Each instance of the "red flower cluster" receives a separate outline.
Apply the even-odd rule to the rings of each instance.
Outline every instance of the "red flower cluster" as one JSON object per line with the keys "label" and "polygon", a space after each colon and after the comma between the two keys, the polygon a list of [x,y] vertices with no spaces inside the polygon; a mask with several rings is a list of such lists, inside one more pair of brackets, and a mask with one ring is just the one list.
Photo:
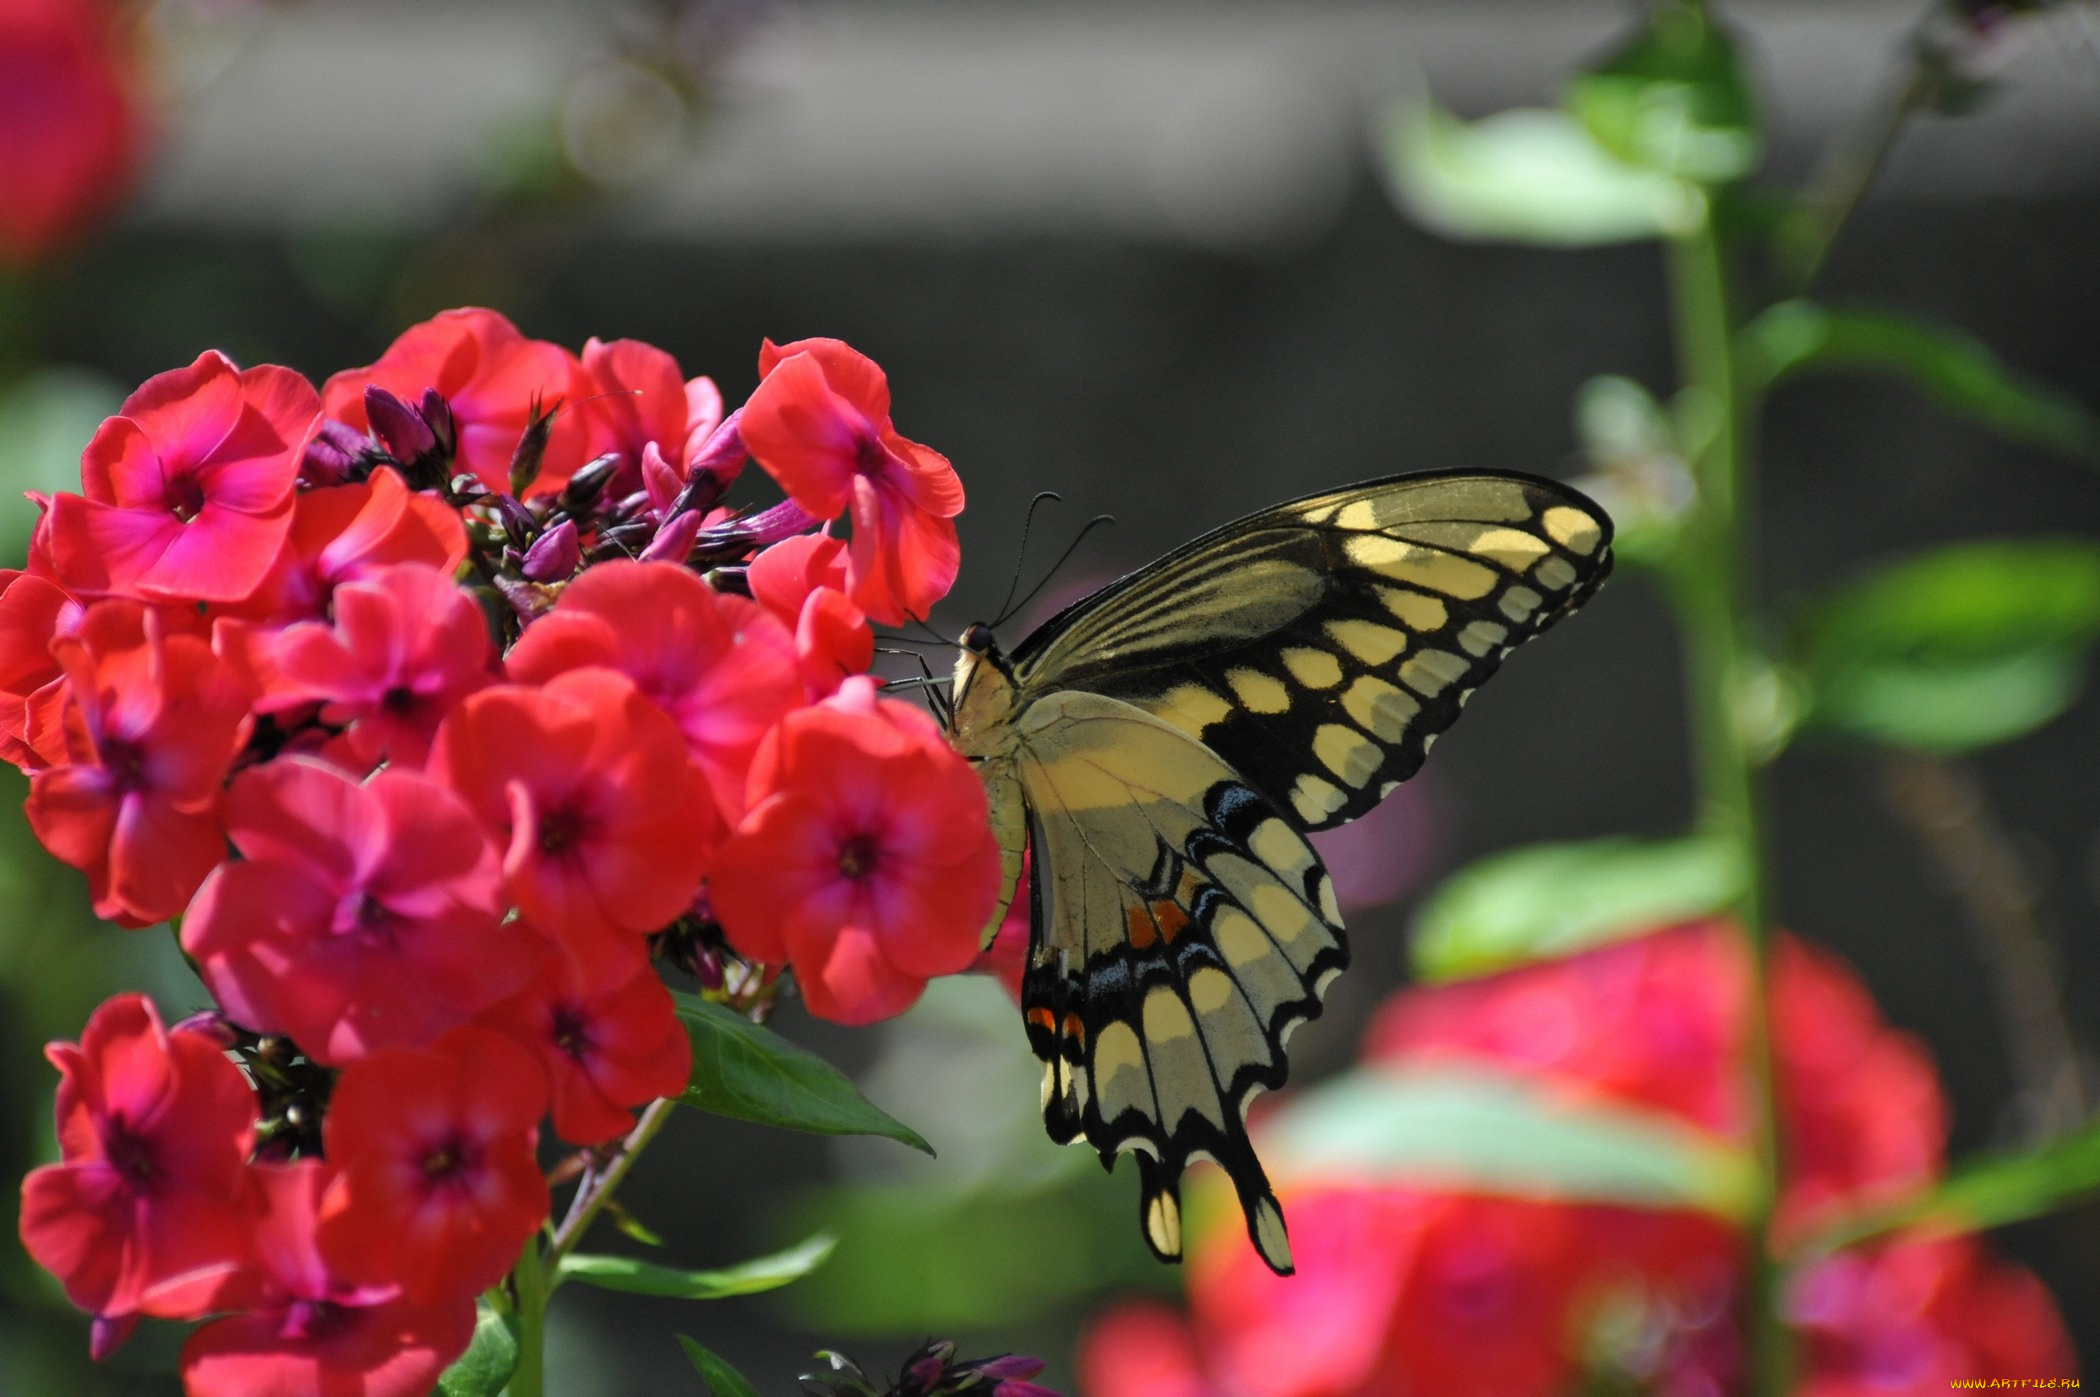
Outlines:
{"label": "red flower cluster", "polygon": [[[98,913],[133,927],[182,916],[181,936],[220,1012],[169,1031],[136,996],[105,1004],[77,1047],[58,1045],[62,1158],[25,1184],[22,1238],[114,1343],[137,1317],[205,1318],[185,1358],[192,1392],[317,1391],[352,1373],[366,1394],[423,1392],[468,1340],[476,1293],[500,1280],[547,1216],[549,1190],[534,1159],[542,1120],[577,1147],[616,1140],[641,1105],[684,1088],[690,1053],[652,954],[719,975],[724,956],[794,968],[815,1013],[860,1023],[907,1008],[930,977],[968,968],[999,876],[980,783],[921,713],[875,694],[869,617],[922,613],[953,579],[960,486],[942,458],[895,435],[879,368],[836,340],[765,348],[760,397],[726,418],[719,393],[647,344],[591,342],[580,358],[483,310],[456,310],[410,330],[375,364],[314,387],[282,367],[238,368],[217,352],[145,383],[87,446],[80,492],[47,499],[27,570],[0,581],[0,751],[31,774],[30,821],[46,848],[87,874]],[[749,517],[720,506],[746,459],[745,420],[764,423],[757,455],[793,501]],[[851,506],[852,543],[821,531]]]}
{"label": "red flower cluster", "polygon": [[34,262],[54,252],[105,210],[127,184],[136,164],[141,138],[129,46],[119,31],[121,12],[110,0],[0,0],[0,191],[0,264]]}
{"label": "red flower cluster", "polygon": [[[1734,1388],[1743,1353],[1734,1313],[1743,1239],[1709,1215],[1446,1192],[1329,1178],[1282,1184],[1299,1274],[1275,1279],[1235,1226],[1212,1226],[1192,1239],[1188,1318],[1157,1304],[1128,1305],[1101,1318],[1086,1336],[1080,1362],[1090,1397],[1545,1397],[1577,1390],[1585,1371],[1674,1397],[1715,1397]],[[1748,1115],[1739,1038],[1750,971],[1739,937],[1708,922],[1489,979],[1400,994],[1375,1020],[1366,1051],[1372,1068],[1471,1062],[1517,1071],[1573,1096],[1655,1108],[1722,1138],[1744,1139]],[[1943,1393],[1953,1378],[2068,1375],[2074,1356],[2051,1299],[2031,1273],[1992,1259],[1974,1237],[1910,1238],[1838,1255],[1806,1269],[1784,1300],[1804,1347],[1799,1397]],[[1948,1114],[1921,1046],[1882,1023],[1863,985],[1833,956],[1784,940],[1774,965],[1776,1071],[1788,1146],[1778,1231],[1795,1238],[1840,1211],[1926,1183],[1941,1169]]]}

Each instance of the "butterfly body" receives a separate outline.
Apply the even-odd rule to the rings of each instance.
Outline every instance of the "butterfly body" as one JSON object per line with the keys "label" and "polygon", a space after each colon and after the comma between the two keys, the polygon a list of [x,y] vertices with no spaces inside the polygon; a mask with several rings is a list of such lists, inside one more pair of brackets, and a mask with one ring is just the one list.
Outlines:
{"label": "butterfly body", "polygon": [[1249,1102],[1285,1081],[1289,1032],[1318,1013],[1325,989],[1349,958],[1333,886],[1305,835],[1358,817],[1418,768],[1429,746],[1508,651],[1578,605],[1609,573],[1609,518],[1573,490],[1525,475],[1458,472],[1388,478],[1279,505],[1223,527],[1066,609],[1005,655],[984,626],[966,631],[954,681],[950,738],[983,777],[1012,898],[1028,851],[1032,933],[1021,998],[1031,1047],[1044,1065],[1044,1125],[1060,1144],[1085,1137],[1105,1161],[1137,1153],[1147,1243],[1166,1260],[1181,1253],[1179,1177],[1192,1159],[1210,1157],[1233,1179],[1256,1247],[1279,1273],[1292,1268],[1283,1217],[1244,1127]]}

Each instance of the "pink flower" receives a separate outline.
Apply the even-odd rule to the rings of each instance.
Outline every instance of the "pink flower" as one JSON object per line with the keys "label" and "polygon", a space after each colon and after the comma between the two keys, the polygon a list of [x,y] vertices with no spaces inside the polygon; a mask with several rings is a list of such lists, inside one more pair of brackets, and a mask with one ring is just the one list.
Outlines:
{"label": "pink flower", "polygon": [[440,721],[468,695],[495,682],[495,653],[482,609],[444,573],[426,564],[408,563],[379,568],[334,590],[333,625],[316,621],[294,625],[265,646],[269,691],[257,707],[275,713],[319,702],[321,723],[346,729],[341,740],[350,766],[366,771],[385,761],[395,769],[421,767]]}
{"label": "pink flower", "polygon": [[573,670],[601,665],[629,676],[641,694],[673,718],[727,823],[742,815],[749,764],[760,739],[801,697],[794,670],[792,642],[771,616],[750,601],[718,593],[690,571],[673,564],[613,561],[591,568],[564,591],[554,611],[533,624],[506,657],[507,672],[518,682],[536,685]]}
{"label": "pink flower", "polygon": [[845,594],[848,587],[845,542],[820,535],[796,535],[764,549],[751,560],[747,575],[753,597],[793,632],[799,669],[810,700],[829,697],[846,677],[867,671],[874,658],[874,635],[866,617]]}
{"label": "pink flower", "polygon": [[52,854],[87,873],[97,915],[140,927],[177,915],[226,850],[218,808],[221,783],[249,731],[248,695],[231,670],[195,635],[165,635],[158,614],[131,601],[92,605],[76,630],[53,643],[66,674],[71,710],[64,735],[68,762],[34,774],[26,810],[33,829]]}
{"label": "pink flower", "polygon": [[899,1013],[917,999],[930,977],[964,971],[977,956],[979,935],[996,899],[1001,869],[982,784],[923,713],[900,702],[877,699],[871,680],[849,679],[834,698],[789,715],[761,749],[753,767],[751,812],[718,856],[709,881],[714,907],[734,948],[756,961],[792,964],[812,1013],[841,1022],[864,1023]]}
{"label": "pink flower", "polygon": [[584,461],[585,431],[576,408],[591,390],[581,365],[568,351],[550,343],[526,339],[507,318],[484,308],[449,309],[403,332],[373,365],[332,375],[321,394],[327,416],[363,431],[370,429],[364,392],[375,385],[410,403],[420,403],[426,390],[435,389],[448,403],[457,428],[457,467],[474,474],[491,492],[508,493],[512,458],[534,413],[557,411],[532,493],[557,491]]}
{"label": "pink flower", "polygon": [[380,567],[398,563],[423,563],[451,576],[465,559],[468,545],[459,515],[435,495],[410,491],[400,475],[382,466],[364,482],[305,491],[297,496],[289,533],[267,576],[244,602],[215,609],[215,614],[270,625],[327,618],[334,588]]}
{"label": "pink flower", "polygon": [[534,1157],[538,1122],[547,1107],[547,1082],[532,1055],[494,1032],[462,1026],[425,1050],[396,1049],[363,1058],[345,1068],[333,1091],[323,1128],[326,1159],[338,1171],[322,1201],[318,1233],[322,1254],[339,1275],[361,1284],[400,1285],[404,1298],[417,1305],[438,1305],[477,1294],[500,1280],[547,1216],[551,1196]]}
{"label": "pink flower", "polygon": [[[581,360],[595,396],[589,405],[590,431],[587,460],[609,452],[620,456],[620,466],[607,491],[616,500],[642,487],[644,454],[651,445],[657,448],[657,457],[683,484],[689,465],[723,423],[723,400],[712,379],[704,376],[685,381],[675,359],[664,351],[638,340],[601,341],[593,337],[585,346]],[[719,482],[726,487],[736,473],[730,468]]]}
{"label": "pink flower", "polygon": [[254,1230],[259,1258],[259,1291],[244,1312],[215,1320],[191,1334],[182,1351],[183,1384],[188,1397],[335,1397],[421,1397],[432,1390],[440,1373],[470,1345],[476,1321],[474,1297],[464,1293],[421,1306],[404,1300],[400,1285],[357,1285],[340,1276],[322,1254],[316,1237],[320,1202],[334,1175],[322,1160],[302,1160],[294,1164],[257,1168]]}
{"label": "pink flower", "polygon": [[831,519],[850,505],[853,518],[850,597],[867,616],[882,624],[901,624],[909,615],[923,618],[952,585],[960,562],[954,520],[965,504],[961,484],[944,456],[898,435],[891,424],[889,391],[884,374],[874,362],[836,339],[809,339],[778,347],[767,341],[760,356],[761,383],[741,412],[741,433],[750,452],[799,506],[818,518]]}
{"label": "pink flower", "polygon": [[108,1000],[89,1020],[79,1045],[53,1043],[46,1054],[62,1075],[55,1108],[63,1162],[34,1170],[24,1182],[21,1238],[32,1258],[59,1278],[73,1303],[97,1315],[191,1318],[218,1307],[237,1291],[250,1248],[245,1212],[245,1161],[252,1148],[257,1103],[242,1073],[212,1040],[197,1032],[165,1029],[149,1000],[133,993]]}
{"label": "pink flower", "polygon": [[528,931],[501,926],[500,871],[474,814],[448,790],[415,772],[384,771],[364,783],[312,757],[284,757],[241,774],[226,801],[230,834],[246,859],[221,865],[199,892],[183,928],[183,942],[220,1005],[236,1021],[255,1031],[288,1034],[315,1061],[338,1065],[385,1048],[422,1045],[516,990],[530,977],[539,947]]}
{"label": "pink flower", "polygon": [[646,959],[644,936],[667,925],[691,905],[720,821],[705,782],[696,776],[679,729],[622,674],[597,667],[558,674],[537,689],[506,685],[467,698],[438,731],[429,771],[461,795],[504,852],[503,867],[509,899],[574,958],[593,990],[624,983]]}
{"label": "pink flower", "polygon": [[644,965],[624,984],[592,994],[567,960],[549,957],[539,977],[518,994],[487,1012],[481,1021],[536,1053],[551,1085],[553,1126],[560,1138],[581,1145],[604,1143],[626,1133],[635,1122],[631,1109],[683,1091],[690,1075],[692,1052],[668,991],[651,966]]}
{"label": "pink flower", "polygon": [[118,33],[119,12],[101,0],[8,0],[0,5],[0,190],[0,262],[31,263],[51,255],[105,211],[127,185],[136,166],[141,140],[138,114],[131,96],[131,56]]}
{"label": "pink flower", "polygon": [[77,627],[84,610],[68,594],[47,579],[26,573],[12,573],[0,587],[0,757],[28,770],[66,761],[60,720],[64,699],[63,669],[50,647],[59,634]]}

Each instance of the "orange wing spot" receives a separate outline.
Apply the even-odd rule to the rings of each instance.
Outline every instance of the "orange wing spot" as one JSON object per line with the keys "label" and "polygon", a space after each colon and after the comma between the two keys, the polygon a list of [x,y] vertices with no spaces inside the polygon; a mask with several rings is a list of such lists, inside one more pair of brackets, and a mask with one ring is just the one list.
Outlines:
{"label": "orange wing spot", "polygon": [[1204,884],[1194,868],[1185,866],[1182,871],[1176,890],[1176,901],[1183,906],[1192,906]]}
{"label": "orange wing spot", "polygon": [[1086,1037],[1085,1029],[1082,1021],[1076,1012],[1068,1012],[1065,1017],[1063,1027],[1063,1036],[1083,1048]]}
{"label": "orange wing spot", "polygon": [[1155,925],[1151,911],[1143,903],[1126,907],[1126,925],[1129,944],[1135,949],[1142,950],[1150,948],[1158,939],[1160,928]]}
{"label": "orange wing spot", "polygon": [[1055,1034],[1057,1030],[1057,1018],[1055,1012],[1045,1007],[1037,1007],[1027,1010],[1026,1019],[1029,1025],[1040,1028],[1046,1033]]}
{"label": "orange wing spot", "polygon": [[1170,945],[1190,925],[1190,918],[1177,903],[1165,900],[1152,903],[1151,912],[1161,934]]}

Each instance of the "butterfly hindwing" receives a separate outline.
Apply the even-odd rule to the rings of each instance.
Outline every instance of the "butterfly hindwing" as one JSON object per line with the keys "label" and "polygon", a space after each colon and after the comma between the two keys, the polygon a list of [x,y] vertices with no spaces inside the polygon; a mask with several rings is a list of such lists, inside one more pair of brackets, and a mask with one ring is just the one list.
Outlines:
{"label": "butterfly hindwing", "polygon": [[1234,1180],[1257,1248],[1280,1270],[1290,1267],[1282,1216],[1246,1134],[1245,1111],[1257,1092],[1281,1085],[1288,1070],[1283,1047],[1292,1027],[1317,1014],[1324,987],[1348,960],[1332,887],[1316,855],[1287,818],[1212,752],[1160,718],[1107,696],[1068,692],[1040,699],[1020,720],[1023,747],[1014,769],[1029,808],[1036,934],[1024,980],[1023,1003],[1031,1044],[1045,1064],[1044,1120],[1054,1139],[1086,1138],[1108,1162],[1120,1151],[1139,1152],[1145,1235],[1162,1257],[1180,1254],[1178,1179],[1192,1158],[1214,1158]]}
{"label": "butterfly hindwing", "polygon": [[1305,830],[1326,829],[1357,818],[1418,769],[1431,744],[1511,650],[1578,606],[1610,571],[1609,520],[1577,494],[1531,477],[1471,474],[1414,476],[1357,486],[1273,508],[1228,526],[1078,605],[1017,648],[1014,664],[1024,691],[1071,687],[1112,695],[1157,713],[1213,749],[1246,780],[1288,808]]}

